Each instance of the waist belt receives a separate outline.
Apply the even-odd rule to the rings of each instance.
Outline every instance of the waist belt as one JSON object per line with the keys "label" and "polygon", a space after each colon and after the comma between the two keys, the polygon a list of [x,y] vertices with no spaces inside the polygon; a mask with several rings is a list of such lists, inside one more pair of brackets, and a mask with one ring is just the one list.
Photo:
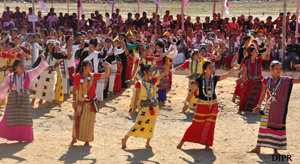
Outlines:
{"label": "waist belt", "polygon": [[189,79],[192,80],[193,80],[200,76],[200,74],[196,73],[198,74],[188,76]]}
{"label": "waist belt", "polygon": [[84,101],[85,103],[92,102],[92,104],[96,112],[99,112],[99,109],[97,105],[97,96],[95,95],[93,99],[87,99],[87,97]]}
{"label": "waist belt", "polygon": [[143,107],[147,107],[154,106],[158,105],[158,101],[156,100],[147,100],[143,101],[144,100],[140,101],[140,106]]}
{"label": "waist belt", "polygon": [[140,101],[140,104],[141,108],[140,109],[144,107],[149,107],[150,115],[153,115],[151,116],[155,115],[155,112],[153,108],[154,107],[157,105],[158,105],[158,101],[156,100],[149,100],[143,101],[144,100]]}
{"label": "waist belt", "polygon": [[262,75],[259,76],[254,78],[250,78],[252,77],[248,76],[248,79],[253,80],[258,80],[262,78]]}
{"label": "waist belt", "polygon": [[209,101],[198,99],[197,102],[198,104],[205,105],[212,105],[216,103],[217,103],[217,99]]}

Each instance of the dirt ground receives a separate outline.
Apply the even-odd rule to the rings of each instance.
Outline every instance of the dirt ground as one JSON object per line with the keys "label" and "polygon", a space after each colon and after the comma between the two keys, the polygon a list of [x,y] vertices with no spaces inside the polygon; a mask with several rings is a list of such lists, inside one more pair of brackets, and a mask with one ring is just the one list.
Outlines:
{"label": "dirt ground", "polygon": [[[91,144],[91,147],[83,147],[84,142],[79,142],[73,147],[68,146],[71,140],[73,110],[71,104],[72,98],[68,97],[66,101],[53,107],[49,108],[44,104],[39,106],[35,105],[32,112],[34,121],[33,127],[35,140],[31,143],[19,143],[0,139],[0,163],[31,163],[29,164],[41,163],[45,164],[52,163],[101,163],[105,164],[126,163],[168,163],[172,164],[195,163],[217,163],[221,164],[234,163],[272,163],[272,149],[262,148],[262,154],[247,154],[246,152],[255,146],[257,138],[260,118],[260,115],[249,114],[234,115],[238,108],[231,100],[234,89],[236,76],[234,76],[218,83],[217,89],[219,106],[219,112],[215,130],[214,144],[212,150],[205,150],[203,145],[191,143],[185,143],[182,150],[176,149],[176,146],[181,139],[185,131],[192,121],[194,111],[190,110],[185,114],[180,114],[187,91],[187,87],[188,79],[184,77],[187,72],[178,72],[174,76],[172,88],[167,94],[168,99],[165,104],[160,104],[161,111],[157,119],[154,137],[151,142],[152,149],[145,148],[145,140],[137,137],[132,137],[128,140],[127,149],[121,149],[121,140],[134,123],[136,116],[132,118],[127,114],[128,107],[132,93],[132,86],[121,94],[108,99],[100,105],[101,109],[96,118],[94,140]],[[285,155],[292,155],[292,161],[288,162],[273,162],[276,163],[300,163],[300,151],[298,148],[300,145],[299,135],[300,137],[299,100],[299,93],[300,85],[295,85],[292,92],[287,119],[287,131],[288,149],[280,152]],[[4,105],[0,110],[0,118],[2,118],[4,111]],[[216,71],[219,73],[224,71]]]}

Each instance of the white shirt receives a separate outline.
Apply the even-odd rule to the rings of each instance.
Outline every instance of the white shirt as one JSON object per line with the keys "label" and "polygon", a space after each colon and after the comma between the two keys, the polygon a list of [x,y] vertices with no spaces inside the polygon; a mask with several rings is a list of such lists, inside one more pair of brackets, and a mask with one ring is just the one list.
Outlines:
{"label": "white shirt", "polygon": [[15,27],[15,23],[11,20],[10,22],[5,22],[7,21],[4,22],[3,27],[7,27],[11,25],[13,25],[13,27]]}
{"label": "white shirt", "polygon": [[99,52],[95,51],[93,52],[87,56],[84,60],[92,60],[93,58],[93,61],[94,73],[98,73],[98,64],[99,60],[98,57],[98,53]]}
{"label": "white shirt", "polygon": [[[73,45],[72,49],[70,53],[72,56],[70,60],[66,60],[68,68],[73,67],[75,67],[75,54],[78,49],[79,51],[79,45]],[[63,46],[62,49],[66,54],[68,54],[67,51],[66,46]]]}
{"label": "white shirt", "polygon": [[[234,49],[239,47],[238,46],[238,45],[235,41],[234,43]],[[226,48],[230,49],[229,48],[229,41],[228,44],[227,43]]]}

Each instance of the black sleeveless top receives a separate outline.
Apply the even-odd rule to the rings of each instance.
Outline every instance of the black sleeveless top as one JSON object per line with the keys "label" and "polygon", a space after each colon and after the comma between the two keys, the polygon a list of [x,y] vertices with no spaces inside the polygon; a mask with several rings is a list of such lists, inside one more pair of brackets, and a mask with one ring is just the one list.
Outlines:
{"label": "black sleeveless top", "polygon": [[[196,85],[199,87],[199,95],[197,97],[198,99],[206,101],[209,100],[211,100],[209,97],[209,99],[204,95],[203,90],[203,79],[204,75],[199,76],[197,79],[196,77],[195,84]],[[218,81],[219,81],[220,76],[214,75],[213,74],[214,82],[214,89],[212,99],[213,100],[215,100],[217,98],[215,93],[215,89]],[[206,86],[205,84],[204,92],[206,92]]]}

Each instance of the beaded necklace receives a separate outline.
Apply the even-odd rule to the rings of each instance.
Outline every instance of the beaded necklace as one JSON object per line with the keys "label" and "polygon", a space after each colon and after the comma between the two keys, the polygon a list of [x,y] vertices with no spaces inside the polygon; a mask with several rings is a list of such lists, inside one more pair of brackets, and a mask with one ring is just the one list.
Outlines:
{"label": "beaded necklace", "polygon": [[258,61],[257,63],[257,59],[256,57],[255,64],[256,62],[255,67],[255,75],[253,76],[251,76],[250,67],[250,62],[251,58],[249,58],[248,61],[248,75],[250,78],[251,79],[255,79],[257,75],[257,65]]}
{"label": "beaded necklace", "polygon": [[[149,77],[149,79],[151,83],[149,89],[148,88],[146,84],[146,82],[144,78],[142,82],[142,83],[144,86],[147,92],[147,99],[151,101],[153,101],[151,100],[157,101],[156,98],[155,89],[152,81]],[[154,94],[152,95],[150,91],[151,91],[151,86],[153,88]]]}
{"label": "beaded necklace", "polygon": [[[83,83],[85,78],[84,77],[80,79],[80,85],[82,94],[81,92],[81,94],[83,98],[87,98],[88,96],[88,92],[87,94],[84,94],[83,96]],[[87,88],[86,86],[87,92],[89,91],[88,90],[90,87],[90,81],[91,79],[90,74],[87,78],[88,82],[87,83]]]}
{"label": "beaded necklace", "polygon": [[273,76],[269,77],[268,80],[267,87],[270,94],[269,100],[271,100],[273,102],[277,102],[276,98],[275,95],[276,97],[276,92],[282,80],[282,76],[276,79],[274,79],[273,86],[271,89],[271,85],[273,78]]}
{"label": "beaded necklace", "polygon": [[[210,84],[207,80],[206,76],[204,75],[203,74],[202,83],[202,91],[204,96],[207,97],[207,101],[211,100],[210,101],[212,102],[214,91],[215,86],[214,85],[214,77],[212,74],[210,78]],[[211,110],[211,105],[209,107]]]}
{"label": "beaded necklace", "polygon": [[229,43],[229,53],[232,54],[234,53],[234,41],[233,43]]}
{"label": "beaded necklace", "polygon": [[193,60],[191,60],[191,74],[192,76],[197,74],[198,67],[198,63],[200,62],[196,61],[196,66],[194,74],[193,71]]}

